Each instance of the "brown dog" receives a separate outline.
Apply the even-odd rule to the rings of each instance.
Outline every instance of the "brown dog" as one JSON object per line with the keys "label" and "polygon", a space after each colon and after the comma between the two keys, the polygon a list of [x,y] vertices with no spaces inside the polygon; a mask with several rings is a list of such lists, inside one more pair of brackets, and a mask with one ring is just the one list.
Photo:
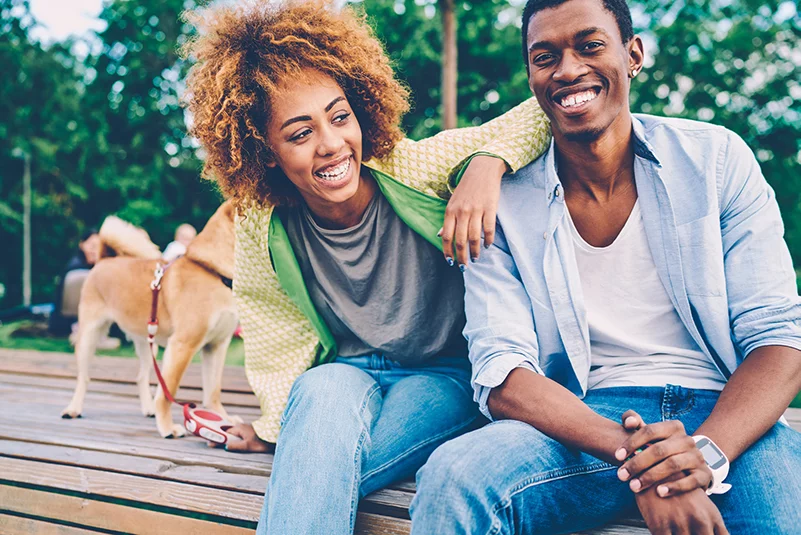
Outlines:
{"label": "brown dog", "polygon": [[[163,377],[173,396],[187,367],[197,351],[202,351],[202,371],[203,405],[236,422],[242,419],[228,417],[220,401],[222,375],[227,351],[238,322],[230,281],[233,277],[234,251],[233,206],[227,201],[214,214],[201,232],[190,244],[185,255],[174,261],[164,273],[158,306],[158,344],[165,348],[162,364]],[[160,254],[144,232],[122,223],[123,232],[118,225],[113,232],[99,232],[105,245],[118,252],[139,257],[123,256],[102,259],[91,271],[81,291],[79,310],[79,329],[75,352],[78,365],[77,386],[71,402],[62,413],[63,419],[80,417],[89,380],[89,363],[94,354],[98,339],[115,323],[132,339],[141,364],[137,380],[142,414],[155,417],[159,433],[166,439],[185,435],[184,426],[173,423],[168,400],[159,386],[154,400],[150,391],[149,382],[152,363],[147,337],[152,295],[150,286]]]}

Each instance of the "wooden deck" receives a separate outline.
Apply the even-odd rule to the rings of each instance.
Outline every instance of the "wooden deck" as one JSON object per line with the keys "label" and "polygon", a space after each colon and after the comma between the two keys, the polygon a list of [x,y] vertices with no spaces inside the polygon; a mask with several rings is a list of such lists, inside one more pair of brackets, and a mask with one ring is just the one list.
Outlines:
{"label": "wooden deck", "polygon": [[[134,359],[96,357],[91,370],[92,379],[81,420],[61,420],[60,413],[70,400],[74,386],[75,368],[73,355],[0,349],[0,534],[25,533],[50,534],[111,533],[251,534],[255,528],[273,458],[267,454],[236,454],[207,447],[205,441],[193,436],[168,441],[157,436],[154,420],[141,417],[134,381],[138,364]],[[404,535],[409,533],[408,507],[415,489],[411,480],[368,496],[359,507],[357,534]],[[223,402],[230,412],[250,421],[258,416],[259,408],[240,367],[228,367],[225,372]],[[191,365],[177,398],[185,400],[200,400],[200,367]],[[593,534],[646,533],[639,521],[626,521]],[[801,410],[789,414],[795,427],[801,426]],[[178,408],[173,414],[178,422]]]}

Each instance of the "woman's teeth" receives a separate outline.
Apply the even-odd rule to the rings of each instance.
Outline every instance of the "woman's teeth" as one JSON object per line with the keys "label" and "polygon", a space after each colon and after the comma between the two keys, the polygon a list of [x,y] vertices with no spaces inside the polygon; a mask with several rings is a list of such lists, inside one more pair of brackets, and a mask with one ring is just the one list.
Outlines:
{"label": "woman's teeth", "polygon": [[588,90],[583,92],[574,94],[564,97],[561,101],[561,106],[566,108],[576,106],[586,102],[592,101],[597,97],[597,93],[593,90]]}
{"label": "woman's teeth", "polygon": [[334,181],[341,180],[345,175],[348,171],[350,166],[350,157],[342,163],[332,168],[330,168],[325,171],[316,172],[315,174],[319,177],[326,181]]}

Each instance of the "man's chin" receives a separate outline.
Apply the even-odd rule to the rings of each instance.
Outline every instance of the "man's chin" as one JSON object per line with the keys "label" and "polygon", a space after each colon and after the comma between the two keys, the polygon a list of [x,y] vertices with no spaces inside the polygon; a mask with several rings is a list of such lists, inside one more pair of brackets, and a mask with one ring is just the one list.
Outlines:
{"label": "man's chin", "polygon": [[588,127],[586,129],[563,132],[563,136],[566,141],[578,143],[589,143],[595,141],[600,138],[604,129]]}

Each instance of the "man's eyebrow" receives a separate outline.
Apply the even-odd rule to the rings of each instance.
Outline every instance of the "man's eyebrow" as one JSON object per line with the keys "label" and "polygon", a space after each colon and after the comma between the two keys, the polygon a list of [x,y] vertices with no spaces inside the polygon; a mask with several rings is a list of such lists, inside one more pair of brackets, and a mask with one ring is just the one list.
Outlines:
{"label": "man's eyebrow", "polygon": [[[573,39],[576,41],[583,39],[595,33],[600,33],[608,37],[608,33],[603,29],[599,27],[592,27],[581,30],[574,35]],[[547,41],[538,41],[529,46],[529,51],[539,48],[550,49],[555,47],[551,42]]]}
{"label": "man's eyebrow", "polygon": [[[280,130],[281,130],[292,124],[303,121],[309,121],[312,119],[311,116],[305,115],[294,117],[285,122],[281,125]],[[325,108],[326,113],[332,109],[334,105],[341,101],[345,100],[345,96],[338,96],[328,104]]]}

